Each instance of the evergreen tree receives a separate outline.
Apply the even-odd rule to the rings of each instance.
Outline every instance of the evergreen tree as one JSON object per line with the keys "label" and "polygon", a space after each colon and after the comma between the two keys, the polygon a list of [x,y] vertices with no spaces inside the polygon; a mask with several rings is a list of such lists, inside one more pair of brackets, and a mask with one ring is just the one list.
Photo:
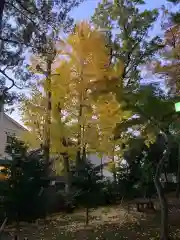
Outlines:
{"label": "evergreen tree", "polygon": [[94,165],[87,161],[83,161],[85,162],[81,162],[81,164],[78,169],[76,168],[72,173],[72,178],[73,180],[72,185],[75,189],[74,196],[77,203],[85,207],[86,209],[86,224],[90,223],[89,222],[89,210],[98,203],[97,201],[100,197],[101,188],[102,186],[101,182],[102,178],[100,174],[100,169],[95,167]]}
{"label": "evergreen tree", "polygon": [[30,220],[34,220],[43,215],[47,213],[45,208],[46,204],[46,200],[42,193],[42,189],[47,186],[46,170],[47,166],[44,164],[43,159],[41,154],[28,153],[28,149],[26,145],[21,141],[16,139],[17,138],[12,137],[12,141],[10,145],[9,143],[6,148],[6,152],[12,157],[12,162],[8,170],[7,188],[7,192],[6,196],[7,200],[5,203],[5,210],[8,218],[18,221],[22,220],[26,221]]}

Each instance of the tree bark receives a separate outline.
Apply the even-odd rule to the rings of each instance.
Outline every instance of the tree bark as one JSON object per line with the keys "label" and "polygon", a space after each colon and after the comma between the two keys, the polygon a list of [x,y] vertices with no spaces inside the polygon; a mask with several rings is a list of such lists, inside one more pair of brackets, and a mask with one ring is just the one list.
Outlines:
{"label": "tree bark", "polygon": [[165,167],[163,167],[163,170],[165,178],[166,183],[168,183],[168,179],[167,172]]}
{"label": "tree bark", "polygon": [[[76,167],[78,168],[81,161],[81,145],[82,141],[81,143],[82,138],[81,140],[82,136],[82,126],[81,122],[83,107],[81,103],[79,109],[79,114],[78,119],[79,129],[77,139],[77,147],[76,162]],[[80,101],[82,101],[82,95],[80,98]]]}
{"label": "tree bark", "polygon": [[161,235],[160,240],[169,240],[169,234],[168,217],[168,206],[166,198],[160,181],[159,182],[159,178],[156,177],[154,181],[155,185],[158,195],[160,203],[161,211]]}
{"label": "tree bark", "polygon": [[113,148],[113,159],[112,157],[113,165],[113,177],[115,185],[117,184],[117,175],[115,163],[115,145]]}
{"label": "tree bark", "polygon": [[[47,96],[47,109],[45,122],[45,126],[44,143],[44,158],[45,162],[49,167],[50,161],[50,135],[51,117],[51,76],[50,78],[51,72],[51,65],[52,61],[51,60],[47,60],[47,80],[46,78],[47,84],[47,88],[46,92]],[[49,172],[50,168],[49,170],[48,168],[48,174]]]}
{"label": "tree bark", "polygon": [[2,234],[6,225],[8,218],[6,217],[3,222],[0,228],[0,238]]}
{"label": "tree bark", "polygon": [[0,3],[0,34],[2,30],[2,25],[3,15],[5,3],[5,0],[1,0]]}
{"label": "tree bark", "polygon": [[84,143],[82,154],[82,161],[85,162],[87,161],[86,150],[86,145]]}
{"label": "tree bark", "polygon": [[70,196],[71,188],[71,182],[70,169],[69,158],[67,153],[66,153],[63,155],[64,165],[65,178],[66,184],[66,188],[65,190],[68,197]]}
{"label": "tree bark", "polygon": [[90,224],[89,223],[89,207],[86,207],[86,225]]}
{"label": "tree bark", "polygon": [[102,180],[103,178],[103,157],[101,155],[101,170],[100,168],[101,175]]}
{"label": "tree bark", "polygon": [[161,211],[161,235],[160,240],[169,240],[169,232],[168,215],[168,205],[164,192],[162,185],[160,181],[160,176],[162,172],[162,169],[164,164],[165,158],[166,160],[169,156],[169,141],[165,135],[167,142],[167,149],[163,152],[163,156],[162,157],[158,163],[156,167],[156,171],[155,175],[154,180],[155,185],[159,199]]}
{"label": "tree bark", "polygon": [[[83,142],[84,132],[84,123],[82,123],[82,118],[84,114],[84,101],[86,97],[86,90],[82,91],[81,90],[79,97],[79,104],[78,119],[78,123],[79,127],[77,137],[77,147],[76,164],[77,169],[81,163],[81,161],[83,157],[83,149],[85,145],[84,145],[85,143]],[[83,81],[82,74],[83,76],[82,70],[80,76],[80,81],[83,82]]]}
{"label": "tree bark", "polygon": [[179,143],[178,150],[178,163],[177,178],[177,184],[176,193],[176,197],[179,198],[180,192],[180,145]]}
{"label": "tree bark", "polygon": [[16,227],[16,232],[14,238],[14,240],[19,240],[20,227],[19,218],[19,213],[17,214]]}
{"label": "tree bark", "polygon": [[[61,154],[63,158],[64,168],[65,182],[66,186],[65,187],[65,191],[67,195],[69,201],[71,190],[71,173],[69,160],[69,156],[67,152],[64,152],[62,153]],[[67,141],[65,137],[62,133],[62,138],[60,140],[63,146],[66,148],[69,146],[68,139]],[[62,110],[60,106],[60,102],[57,107],[60,119],[61,125],[62,123]]]}

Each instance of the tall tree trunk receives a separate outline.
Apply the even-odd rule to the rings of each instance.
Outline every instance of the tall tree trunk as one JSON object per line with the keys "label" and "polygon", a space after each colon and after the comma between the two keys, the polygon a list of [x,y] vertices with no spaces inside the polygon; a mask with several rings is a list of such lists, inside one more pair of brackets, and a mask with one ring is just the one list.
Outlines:
{"label": "tall tree trunk", "polygon": [[16,225],[16,232],[14,238],[14,240],[19,240],[20,228],[19,217],[19,213],[17,214]]}
{"label": "tall tree trunk", "polygon": [[[69,198],[71,191],[71,173],[69,160],[69,156],[67,152],[65,152],[61,153],[61,154],[63,158],[64,168],[65,182],[66,186],[65,187],[65,191],[67,195],[68,199]],[[63,146],[63,147],[67,148],[68,146],[68,142],[63,134],[63,131],[62,133],[62,138],[60,140]],[[57,108],[59,115],[60,120],[60,124],[62,124],[62,111],[60,101],[57,107]]]}
{"label": "tall tree trunk", "polygon": [[112,157],[113,165],[113,175],[114,183],[117,184],[117,176],[115,162],[115,144],[113,147],[113,159]]}
{"label": "tall tree trunk", "polygon": [[71,189],[71,174],[70,170],[69,157],[67,153],[66,152],[63,156],[64,164],[64,170],[65,176],[66,186],[65,190],[68,198],[70,197]]}
{"label": "tall tree trunk", "polygon": [[164,176],[165,176],[166,183],[168,183],[168,179],[167,172],[165,167],[163,167]]}
{"label": "tall tree trunk", "polygon": [[3,239],[1,238],[5,227],[7,222],[8,218],[6,217],[3,222],[0,228],[0,239]]}
{"label": "tall tree trunk", "polygon": [[2,25],[3,13],[5,4],[5,0],[1,0],[0,3],[0,36],[1,34],[2,29]]}
{"label": "tall tree trunk", "polygon": [[103,178],[103,157],[101,155],[101,170],[100,168],[101,174],[101,178]]}
{"label": "tall tree trunk", "polygon": [[155,185],[158,195],[160,203],[161,213],[161,235],[160,240],[169,240],[169,233],[168,216],[168,206],[167,201],[165,196],[164,191],[162,187],[161,182],[160,183],[159,178],[156,177],[154,181]]}
{"label": "tall tree trunk", "polygon": [[[46,88],[47,98],[47,109],[45,123],[45,127],[44,144],[44,158],[45,162],[49,167],[47,168],[50,168],[49,163],[50,165],[50,135],[51,117],[51,66],[52,62],[51,60],[47,60],[47,73],[46,84],[47,90]],[[49,169],[48,169],[49,171],[51,170]]]}
{"label": "tall tree trunk", "polygon": [[86,162],[88,160],[86,154],[86,144],[84,144],[82,154],[82,158],[83,162]]}
{"label": "tall tree trunk", "polygon": [[158,195],[160,204],[161,212],[161,235],[160,240],[169,240],[169,232],[168,215],[168,205],[164,192],[162,185],[160,181],[160,178],[165,159],[169,156],[169,148],[167,145],[167,148],[163,154],[163,155],[156,167],[156,172],[154,180],[155,185]]}
{"label": "tall tree trunk", "polygon": [[[69,203],[71,201],[70,197],[71,198],[70,194],[71,196],[71,173],[70,169],[69,156],[67,152],[66,152],[61,155],[63,155],[64,165],[65,181],[66,184],[65,191],[68,199],[67,199]],[[66,149],[68,146],[68,144],[64,136],[62,139],[62,144]]]}
{"label": "tall tree trunk", "polygon": [[79,127],[77,139],[77,147],[76,162],[76,167],[78,168],[81,161],[81,145],[82,141],[81,143],[82,133],[82,126],[81,122],[83,110],[83,107],[81,103],[82,101],[82,96],[80,96],[80,101],[79,112],[78,121]]}
{"label": "tall tree trunk", "polygon": [[89,223],[89,207],[86,207],[86,225],[90,224]]}
{"label": "tall tree trunk", "polygon": [[[71,185],[71,181],[72,181],[71,177],[71,173],[69,160],[69,156],[67,152],[66,152],[62,154],[63,156],[64,168],[65,184],[66,201],[67,211],[71,210],[72,206],[72,202]],[[66,142],[65,144],[62,145],[66,146],[65,145],[67,146]]]}
{"label": "tall tree trunk", "polygon": [[[2,34],[2,30],[3,26],[2,24],[3,20],[3,16],[5,4],[5,0],[0,0],[0,38]],[[0,113],[2,110],[2,104],[4,104],[4,91],[3,93],[0,93],[0,101],[2,101],[0,104],[1,105],[0,108]],[[0,40],[0,55],[3,49],[3,42],[4,41]],[[0,88],[2,88],[5,86],[0,86]],[[1,95],[2,94],[2,97]]]}
{"label": "tall tree trunk", "polygon": [[180,192],[180,144],[179,142],[178,151],[178,163],[177,178],[177,184],[176,193],[176,197],[179,198]]}

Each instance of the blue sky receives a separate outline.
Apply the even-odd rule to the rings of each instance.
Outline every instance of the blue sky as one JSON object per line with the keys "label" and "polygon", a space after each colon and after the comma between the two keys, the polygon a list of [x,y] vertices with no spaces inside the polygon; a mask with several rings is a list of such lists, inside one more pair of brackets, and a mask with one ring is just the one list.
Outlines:
{"label": "blue sky", "polygon": [[[74,17],[75,21],[86,20],[90,20],[91,16],[93,15],[94,11],[97,6],[99,2],[102,2],[99,0],[85,0],[79,7],[72,11],[72,16]],[[156,8],[160,8],[162,5],[167,3],[166,0],[146,0],[146,4],[143,8],[149,9]],[[20,122],[20,118],[17,111],[14,111],[11,115],[12,118],[19,122]],[[153,34],[160,34],[160,28],[157,24],[155,29],[154,27]]]}
{"label": "blue sky", "polygon": [[[89,19],[93,15],[94,11],[94,10],[97,6],[99,2],[103,2],[99,0],[85,0],[85,2],[81,4],[78,8],[74,10],[72,15],[73,15],[76,20]],[[167,1],[165,0],[146,0],[147,5],[144,5],[144,8],[148,9],[157,8],[161,7],[162,5],[167,3]]]}

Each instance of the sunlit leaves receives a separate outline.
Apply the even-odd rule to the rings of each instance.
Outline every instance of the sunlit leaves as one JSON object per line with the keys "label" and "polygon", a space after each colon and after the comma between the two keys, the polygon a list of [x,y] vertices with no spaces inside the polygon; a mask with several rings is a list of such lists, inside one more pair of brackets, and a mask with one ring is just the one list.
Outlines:
{"label": "sunlit leaves", "polygon": [[24,137],[24,141],[25,139],[29,142],[27,143],[34,145],[34,141],[39,145],[41,144],[44,137],[44,128],[45,118],[46,106],[46,102],[44,97],[40,91],[35,87],[32,87],[31,97],[27,97],[22,100],[20,106],[21,118],[25,126],[28,128],[29,132],[26,133]]}
{"label": "sunlit leaves", "polygon": [[[55,71],[60,73],[60,76],[53,77],[52,86],[53,109],[57,114],[55,118],[57,121],[58,113],[56,110],[58,103],[62,110],[65,110],[65,115],[63,115],[63,122],[67,125],[68,123],[68,131],[65,135],[72,139],[76,139],[76,141],[81,143],[81,148],[85,144],[87,148],[87,152],[98,151],[100,130],[99,113],[101,116],[101,122],[106,121],[106,127],[109,120],[109,137],[112,133],[112,130],[119,115],[119,107],[114,96],[109,102],[105,100],[106,96],[102,100],[95,101],[92,94],[94,91],[94,83],[98,82],[98,85],[106,85],[107,78],[111,78],[122,75],[123,67],[122,61],[118,63],[115,68],[109,65],[109,57],[105,39],[103,34],[96,30],[92,25],[87,22],[82,22],[77,24],[72,35],[71,33],[66,40],[59,42],[58,47],[59,54],[63,54],[64,58],[63,60],[59,60],[59,65]],[[102,146],[104,141],[101,139]],[[106,142],[107,140],[107,133],[106,135]]]}
{"label": "sunlit leaves", "polygon": [[[66,39],[60,41],[57,45],[57,55],[53,64],[52,75],[47,79],[42,77],[41,83],[35,87],[33,87],[29,97],[24,100],[21,105],[22,119],[24,123],[30,130],[31,136],[26,138],[29,142],[33,140],[33,136],[37,136],[38,140],[42,143],[44,138],[45,117],[47,109],[47,97],[44,92],[51,91],[51,122],[50,126],[51,144],[51,154],[59,156],[60,162],[64,153],[68,154],[69,160],[74,160],[79,149],[82,154],[82,149],[86,147],[86,153],[98,153],[102,155],[108,155],[111,159],[115,155],[120,155],[120,148],[116,148],[121,143],[120,139],[114,139],[114,129],[117,123],[129,118],[133,114],[127,110],[124,111],[120,103],[117,102],[116,96],[113,91],[116,87],[116,79],[123,75],[124,66],[121,60],[114,65],[109,64],[109,49],[107,48],[105,36],[90,24],[91,23],[84,22],[77,24],[73,33],[68,35]],[[32,57],[31,61],[32,69],[37,70],[37,66],[41,66],[42,71],[45,67],[43,59]],[[109,93],[101,94],[103,89],[112,89]],[[51,80],[51,84],[49,85],[49,79]],[[47,85],[51,88],[47,90]],[[97,91],[97,97],[94,96]],[[36,138],[33,142],[36,143]]]}

